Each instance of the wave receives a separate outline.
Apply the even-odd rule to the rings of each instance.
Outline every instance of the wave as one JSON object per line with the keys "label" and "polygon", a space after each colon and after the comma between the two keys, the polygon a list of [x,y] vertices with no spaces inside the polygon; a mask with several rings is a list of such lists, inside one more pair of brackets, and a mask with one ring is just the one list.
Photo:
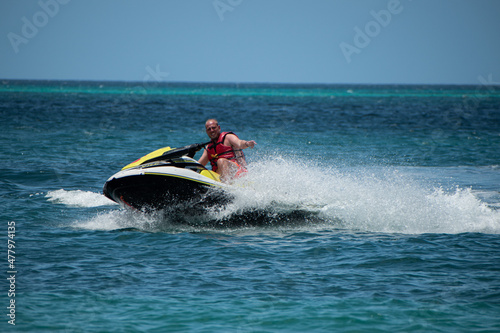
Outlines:
{"label": "wave", "polygon": [[[250,166],[248,175],[236,181],[230,189],[233,200],[225,205],[197,208],[193,202],[150,214],[141,214],[118,210],[102,213],[87,221],[79,222],[78,227],[107,230],[133,228],[146,231],[197,231],[238,228],[292,229],[296,230],[341,229],[365,232],[416,234],[427,233],[462,233],[467,232],[500,233],[500,213],[497,202],[486,202],[480,199],[478,194],[485,198],[484,192],[476,192],[471,189],[457,186],[445,188],[440,185],[413,175],[411,170],[406,173],[404,168],[380,168],[340,169],[328,166],[307,164],[298,160],[278,156],[257,161]],[[109,200],[95,193],[59,190],[51,194],[52,200],[60,200],[67,204],[74,202],[82,206],[109,204]],[[491,198],[498,201],[498,193],[491,193]]]}
{"label": "wave", "polygon": [[345,171],[320,165],[315,166],[280,157],[276,157],[253,165],[247,179],[240,180],[240,186],[233,188],[234,202],[215,213],[220,217],[226,217],[246,209],[258,208],[273,211],[285,210],[294,207],[312,213],[326,225],[329,223],[337,227],[371,232],[426,233],[452,233],[473,232],[500,233],[500,212],[494,208],[498,203],[487,203],[481,200],[471,188],[452,187],[444,188],[438,184],[415,178],[403,168],[366,168],[355,170],[350,169]]}
{"label": "wave", "polygon": [[60,190],[50,191],[46,194],[46,198],[52,203],[61,204],[74,207],[80,207],[87,208],[104,206],[113,205],[117,205],[115,203],[100,193],[78,190],[72,190],[68,191],[63,189],[58,189]]}

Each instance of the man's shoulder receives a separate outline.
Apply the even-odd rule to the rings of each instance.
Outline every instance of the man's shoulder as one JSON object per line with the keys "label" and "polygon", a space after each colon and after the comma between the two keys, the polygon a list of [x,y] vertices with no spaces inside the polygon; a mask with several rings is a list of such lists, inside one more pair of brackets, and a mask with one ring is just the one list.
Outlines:
{"label": "man's shoulder", "polygon": [[230,131],[226,132],[222,132],[221,134],[223,138],[224,139],[228,137],[230,138],[233,137],[238,138],[238,137],[234,132]]}
{"label": "man's shoulder", "polygon": [[231,132],[224,132],[222,133],[223,141],[224,145],[227,142],[231,143],[232,140],[237,139],[238,139],[238,137],[235,133]]}

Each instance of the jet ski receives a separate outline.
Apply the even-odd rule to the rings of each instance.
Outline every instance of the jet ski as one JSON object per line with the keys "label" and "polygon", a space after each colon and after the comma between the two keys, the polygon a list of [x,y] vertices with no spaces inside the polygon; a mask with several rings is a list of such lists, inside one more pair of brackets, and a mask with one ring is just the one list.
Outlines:
{"label": "jet ski", "polygon": [[142,211],[148,211],[162,209],[178,204],[192,204],[208,206],[227,202],[228,198],[224,190],[228,185],[222,183],[218,174],[208,169],[193,159],[194,155],[208,143],[195,144],[179,148],[165,147],[154,151],[125,166],[122,170],[111,176],[103,186],[103,195],[125,207],[130,207]]}

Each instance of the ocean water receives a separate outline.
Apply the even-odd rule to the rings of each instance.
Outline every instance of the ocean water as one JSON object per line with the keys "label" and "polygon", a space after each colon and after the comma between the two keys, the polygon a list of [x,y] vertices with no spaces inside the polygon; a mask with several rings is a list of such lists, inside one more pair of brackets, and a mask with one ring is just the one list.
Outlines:
{"label": "ocean water", "polygon": [[[3,81],[0,87],[1,217],[3,228],[0,331],[41,332],[500,332],[500,88],[488,86],[376,86],[231,84]],[[245,150],[250,172],[231,189],[235,201],[193,215],[186,206],[148,215],[124,210],[102,195],[102,187],[107,178],[138,157],[164,146],[178,147],[207,140],[203,123],[216,116],[223,130],[235,131],[241,138],[256,140],[257,148]]]}

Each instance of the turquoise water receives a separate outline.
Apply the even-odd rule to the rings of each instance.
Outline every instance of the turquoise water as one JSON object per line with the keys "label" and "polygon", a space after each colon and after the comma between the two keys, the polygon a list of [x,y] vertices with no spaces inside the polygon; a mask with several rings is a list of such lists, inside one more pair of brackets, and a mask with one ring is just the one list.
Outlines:
{"label": "turquoise water", "polygon": [[[458,332],[494,332],[500,328],[500,89],[486,86],[360,86],[225,84],[157,84],[106,82],[3,82],[0,88],[1,189],[4,253],[0,306],[4,309],[0,329],[30,332],[136,332],[310,332],[353,331]],[[146,215],[123,210],[100,194],[105,180],[126,164],[162,146],[176,147],[207,140],[203,123],[209,117],[216,117],[224,130],[232,130],[242,138],[258,141],[255,149],[246,151],[250,173],[231,190],[235,201],[194,215],[186,208]],[[15,246],[14,261],[8,262],[8,240]],[[15,313],[6,308],[15,300]],[[15,282],[6,279],[14,274]]]}

